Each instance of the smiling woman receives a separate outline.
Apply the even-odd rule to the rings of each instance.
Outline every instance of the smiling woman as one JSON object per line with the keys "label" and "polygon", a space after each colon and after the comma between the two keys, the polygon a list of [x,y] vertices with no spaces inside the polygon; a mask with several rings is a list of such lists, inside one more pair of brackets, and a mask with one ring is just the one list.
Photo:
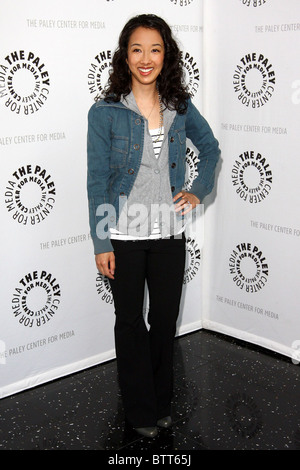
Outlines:
{"label": "smiling woman", "polygon": [[[112,63],[112,69],[104,95],[105,100],[118,102],[122,95],[128,95],[132,89],[132,77],[130,67],[128,63],[129,58],[129,54],[132,54],[131,47],[135,45],[136,55],[144,56],[145,60],[153,59],[158,55],[163,62],[160,72],[156,77],[157,82],[156,84],[162,99],[163,104],[168,107],[175,109],[181,113],[184,113],[186,109],[186,101],[189,96],[184,83],[185,76],[181,57],[181,53],[169,27],[162,18],[152,15],[140,15],[129,20],[119,36],[119,45],[113,56]],[[145,57],[146,52],[142,46],[149,48],[150,57]],[[149,64],[142,63],[144,67]]]}
{"label": "smiling woman", "polygon": [[131,87],[135,97],[138,106],[143,115],[148,119],[149,125],[149,129],[155,129],[159,127],[160,121],[160,102],[159,95],[156,89],[156,81],[163,68],[164,62],[164,42],[159,32],[154,29],[139,27],[131,34],[128,49],[127,63],[131,74]]}
{"label": "smiling woman", "polygon": [[[173,346],[180,303],[184,274],[186,251],[184,231],[186,214],[195,208],[213,186],[215,168],[219,154],[218,144],[208,124],[192,103],[185,87],[181,55],[170,28],[164,20],[154,15],[141,15],[130,19],[120,34],[119,45],[112,59],[112,70],[103,99],[98,99],[89,112],[88,143],[88,186],[90,225],[97,268],[101,274],[109,279],[115,310],[115,342],[119,382],[123,400],[126,422],[140,434],[149,437],[156,437],[159,427],[167,428],[172,425],[171,412],[173,359]],[[186,138],[190,139],[201,154],[197,164],[197,174],[189,193],[183,190],[185,180]],[[147,282],[150,306],[146,325],[144,317],[144,295]]]}
{"label": "smiling woman", "polygon": [[156,80],[162,69],[164,60],[164,45],[162,37],[158,31],[152,29],[150,30],[139,26],[132,34],[130,38],[130,42],[128,48],[128,54],[127,63],[132,74],[132,86],[135,86],[135,82],[136,80],[143,85],[148,85]]}

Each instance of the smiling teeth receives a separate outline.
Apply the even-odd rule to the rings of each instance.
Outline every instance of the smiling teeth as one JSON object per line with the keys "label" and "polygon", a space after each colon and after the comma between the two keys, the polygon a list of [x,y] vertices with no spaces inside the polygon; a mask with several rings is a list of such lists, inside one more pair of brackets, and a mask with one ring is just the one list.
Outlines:
{"label": "smiling teeth", "polygon": [[149,72],[153,70],[153,68],[151,68],[143,69],[145,68],[140,68],[140,72],[141,71],[146,73],[147,72]]}

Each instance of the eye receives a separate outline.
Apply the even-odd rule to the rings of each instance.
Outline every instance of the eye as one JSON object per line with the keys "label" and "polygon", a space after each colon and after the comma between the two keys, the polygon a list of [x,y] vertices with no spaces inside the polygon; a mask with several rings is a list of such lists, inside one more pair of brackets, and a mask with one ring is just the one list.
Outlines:
{"label": "eye", "polygon": [[141,49],[137,48],[135,48],[131,51],[135,53],[141,52]]}
{"label": "eye", "polygon": [[152,52],[157,53],[161,52],[160,49],[155,48],[155,49],[152,50]]}

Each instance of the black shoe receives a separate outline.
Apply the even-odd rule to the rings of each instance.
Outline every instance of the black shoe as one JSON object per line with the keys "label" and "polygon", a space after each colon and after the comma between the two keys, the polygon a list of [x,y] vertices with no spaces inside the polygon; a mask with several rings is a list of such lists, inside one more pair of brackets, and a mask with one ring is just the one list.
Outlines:
{"label": "black shoe", "polygon": [[162,418],[157,421],[157,426],[165,428],[169,428],[172,424],[172,420],[170,416],[168,416],[163,418]]}
{"label": "black shoe", "polygon": [[134,428],[136,432],[144,436],[149,438],[153,438],[157,436],[158,432],[157,427],[142,427],[140,428]]}

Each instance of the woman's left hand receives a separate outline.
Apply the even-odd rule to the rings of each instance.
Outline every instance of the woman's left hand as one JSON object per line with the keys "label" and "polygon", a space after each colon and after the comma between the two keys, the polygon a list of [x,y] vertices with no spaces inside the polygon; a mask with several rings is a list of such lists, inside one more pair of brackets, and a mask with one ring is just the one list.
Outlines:
{"label": "woman's left hand", "polygon": [[181,199],[175,206],[175,212],[179,212],[182,211],[181,215],[185,215],[186,214],[195,208],[197,204],[200,204],[200,200],[192,193],[187,192],[185,191],[181,191],[175,196],[174,196],[173,200],[175,203],[178,199],[182,198]]}

